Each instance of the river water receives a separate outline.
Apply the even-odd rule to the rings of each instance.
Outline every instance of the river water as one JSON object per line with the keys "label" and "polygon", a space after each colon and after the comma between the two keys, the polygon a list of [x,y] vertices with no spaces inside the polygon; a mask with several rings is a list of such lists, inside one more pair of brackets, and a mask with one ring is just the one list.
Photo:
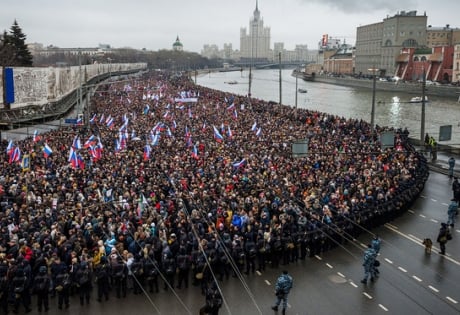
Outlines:
{"label": "river water", "polygon": [[[297,93],[297,107],[321,111],[348,118],[361,119],[371,122],[372,94],[372,89],[347,87],[317,82],[306,82],[291,76],[292,69],[283,69],[281,73],[281,100],[284,105],[296,106],[296,87],[306,89],[308,93]],[[375,125],[388,126],[399,128],[407,128],[412,138],[420,139],[422,103],[408,103],[414,95],[400,92],[389,92],[377,91],[375,98]],[[438,140],[440,126],[452,125],[452,140],[438,142],[442,144],[460,147],[460,104],[456,99],[431,96],[425,106],[425,131]],[[211,88],[241,95],[247,95],[249,90],[249,71],[215,72],[201,75],[196,77],[197,84]],[[253,97],[276,102],[280,102],[280,70],[252,70],[252,76],[251,93]],[[231,81],[237,81],[237,84],[227,84]]]}

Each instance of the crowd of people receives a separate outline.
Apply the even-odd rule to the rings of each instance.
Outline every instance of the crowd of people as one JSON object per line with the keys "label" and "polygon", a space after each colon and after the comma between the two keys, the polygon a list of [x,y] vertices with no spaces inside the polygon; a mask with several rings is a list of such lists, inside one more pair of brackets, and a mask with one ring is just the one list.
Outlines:
{"label": "crowd of people", "polygon": [[[97,299],[102,302],[112,297],[120,298],[149,291],[187,289],[191,280],[206,293],[207,283],[241,276],[314,256],[346,242],[363,231],[388,221],[404,212],[421,191],[428,176],[427,160],[408,144],[407,133],[394,129],[395,144],[392,148],[382,147],[378,137],[386,128],[378,126],[373,129],[363,120],[349,119],[311,110],[294,108],[198,86],[186,77],[155,72],[125,81],[102,85],[93,96],[88,121],[14,142],[4,139],[1,144],[0,164],[0,278],[4,279],[0,301],[3,312],[12,304],[16,313],[22,304],[27,312],[31,310],[31,295],[44,292],[40,303],[46,311],[49,305],[46,294],[57,295],[59,308],[69,307],[69,295],[78,294],[82,305],[90,302],[90,290],[95,286]],[[292,142],[307,139],[309,152],[297,157],[292,155]],[[41,276],[49,276],[49,287],[41,292],[37,280]]]}

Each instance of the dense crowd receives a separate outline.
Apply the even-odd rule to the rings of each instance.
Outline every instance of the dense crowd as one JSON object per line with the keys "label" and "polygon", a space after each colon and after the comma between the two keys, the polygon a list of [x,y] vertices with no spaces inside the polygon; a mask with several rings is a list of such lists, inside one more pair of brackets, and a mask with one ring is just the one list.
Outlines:
{"label": "dense crowd", "polygon": [[[214,274],[220,280],[252,273],[315,255],[345,242],[363,231],[388,221],[405,211],[422,190],[428,175],[426,160],[409,145],[406,132],[394,129],[395,145],[390,148],[382,147],[378,136],[388,129],[378,126],[373,131],[367,122],[304,109],[297,109],[194,85],[188,78],[157,72],[119,82],[103,85],[93,95],[88,121],[13,143],[6,139],[1,143],[0,168],[0,253],[1,302],[4,312],[11,302],[17,312],[21,303],[29,311],[31,293],[41,297],[44,309],[48,309],[47,294],[58,295],[58,307],[68,307],[70,294],[79,294],[81,304],[89,303],[91,287],[96,286],[98,301],[107,300],[112,295],[122,299],[131,288],[133,294],[159,291],[159,283],[166,290],[188,288],[190,278],[195,285],[203,287]],[[308,152],[296,157],[292,156],[292,143],[298,140],[308,143]],[[13,155],[18,147],[25,162]],[[46,288],[39,281],[49,277]]]}

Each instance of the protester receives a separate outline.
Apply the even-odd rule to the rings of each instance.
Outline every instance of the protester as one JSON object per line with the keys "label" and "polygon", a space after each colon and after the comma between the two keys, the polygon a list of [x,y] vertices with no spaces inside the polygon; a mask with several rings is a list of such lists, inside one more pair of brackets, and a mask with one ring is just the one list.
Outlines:
{"label": "protester", "polygon": [[[236,278],[241,272],[254,273],[256,261],[259,269],[285,264],[326,251],[341,243],[345,234],[356,236],[362,231],[357,224],[370,228],[391,220],[404,212],[420,193],[428,176],[427,160],[411,146],[401,130],[395,130],[396,148],[382,148],[376,135],[387,129],[377,126],[374,133],[370,125],[361,120],[349,119],[306,109],[296,109],[251,98],[249,107],[247,98],[194,85],[187,77],[171,77],[162,72],[152,72],[126,82],[114,82],[96,91],[92,99],[90,119],[85,124],[65,127],[20,141],[2,141],[0,147],[0,186],[0,229],[0,248],[13,269],[18,267],[17,257],[21,257],[25,264],[40,262],[50,266],[53,289],[57,287],[57,276],[61,269],[78,271],[82,261],[87,262],[97,287],[97,301],[108,300],[113,279],[111,254],[113,250],[122,256],[122,261],[142,262],[142,275],[130,275],[132,281],[147,285],[150,291],[158,291],[158,278],[166,280],[164,289],[175,288],[175,274],[180,254],[190,257],[194,284],[204,286],[215,273],[223,279],[233,272]],[[296,159],[291,156],[292,141],[308,138],[310,152],[321,152]],[[178,285],[186,285],[187,266],[183,267]],[[23,169],[19,155],[28,156],[27,169]],[[29,266],[33,277],[39,273],[39,265]],[[239,270],[232,270],[231,258],[235,260]],[[75,276],[71,287],[78,287]]]}
{"label": "protester", "polygon": [[457,215],[458,209],[458,204],[456,200],[455,199],[451,199],[451,203],[449,204],[447,214],[448,216],[447,225],[451,227],[452,228],[454,228],[455,220]]}

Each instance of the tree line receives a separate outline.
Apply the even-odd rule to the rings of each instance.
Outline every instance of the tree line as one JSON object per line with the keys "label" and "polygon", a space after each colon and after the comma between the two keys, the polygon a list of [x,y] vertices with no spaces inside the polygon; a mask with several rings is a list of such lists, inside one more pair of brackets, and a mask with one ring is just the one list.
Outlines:
{"label": "tree line", "polygon": [[149,68],[156,69],[168,69],[178,71],[190,71],[198,69],[213,68],[222,67],[223,60],[217,58],[213,59],[208,59],[194,52],[176,51],[164,49],[157,51],[149,51],[145,49],[139,50],[129,48],[111,49],[110,52],[95,56],[83,55],[79,57],[75,55],[60,53],[53,54],[45,56],[39,55],[33,55],[26,45],[26,36],[19,25],[15,19],[8,33],[6,29],[0,37],[0,67],[11,67],[20,66],[29,67],[34,66],[39,67],[63,65],[68,66],[82,65],[96,63],[131,63],[144,62],[148,64]]}

